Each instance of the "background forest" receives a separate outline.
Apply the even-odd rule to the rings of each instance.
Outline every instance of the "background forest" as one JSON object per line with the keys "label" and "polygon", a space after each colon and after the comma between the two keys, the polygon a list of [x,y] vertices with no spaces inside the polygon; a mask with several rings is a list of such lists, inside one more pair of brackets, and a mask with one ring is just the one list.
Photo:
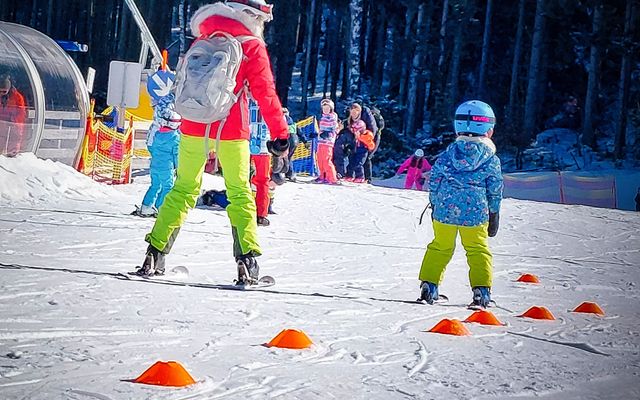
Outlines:
{"label": "background forest", "polygon": [[[380,165],[393,164],[420,145],[433,155],[446,143],[455,106],[463,100],[478,98],[492,104],[498,120],[496,140],[503,153],[508,154],[506,169],[527,169],[528,150],[540,132],[552,127],[575,130],[573,148],[579,157],[587,153],[597,160],[612,160],[617,166],[636,165],[640,157],[640,33],[638,27],[640,4],[634,0],[401,0],[385,1],[363,0],[274,0],[274,22],[268,25],[266,40],[269,47],[279,96],[297,118],[319,111],[311,100],[329,96],[343,106],[357,96],[380,109],[387,122],[382,145],[377,157]],[[109,60],[138,61],[141,43],[139,31],[123,0],[1,0],[0,20],[28,25],[56,39],[77,41],[89,45],[89,52],[72,55],[84,74],[89,66],[97,69],[94,97],[104,103]],[[200,5],[211,2],[190,0],[136,0],[160,48],[169,48],[172,67],[190,43],[189,18]],[[378,173],[389,171],[379,167]]]}

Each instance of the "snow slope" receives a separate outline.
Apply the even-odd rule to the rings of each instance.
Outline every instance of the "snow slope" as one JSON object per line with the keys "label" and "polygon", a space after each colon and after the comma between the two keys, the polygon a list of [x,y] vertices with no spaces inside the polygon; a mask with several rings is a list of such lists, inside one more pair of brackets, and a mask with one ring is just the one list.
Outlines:
{"label": "snow slope", "polygon": [[[154,221],[125,215],[142,196],[148,177],[138,178],[132,186],[113,188],[93,183],[65,167],[23,155],[13,159],[0,158],[0,399],[6,399],[302,399],[504,399],[508,398],[579,399],[640,399],[640,245],[640,214],[622,211],[508,200],[503,203],[501,231],[491,242],[495,258],[494,298],[501,307],[492,309],[507,326],[497,327],[470,325],[472,337],[455,337],[424,332],[443,318],[465,319],[470,313],[464,306],[471,300],[464,254],[460,248],[451,263],[441,290],[452,299],[448,305],[429,306],[410,303],[418,296],[417,274],[425,247],[432,237],[430,225],[416,222],[426,202],[426,193],[375,187],[337,187],[300,183],[278,187],[272,226],[260,229],[264,255],[259,259],[262,272],[277,277],[276,287],[247,292],[217,290],[206,284],[230,282],[235,276],[229,224],[223,212],[199,209],[193,210],[168,260],[169,267],[183,265],[191,272],[183,280],[200,284],[200,288],[123,280],[113,276],[140,263],[146,246],[143,239]],[[198,382],[181,390],[129,383],[157,360],[179,360]],[[303,329],[316,344],[308,350],[285,350],[261,346],[285,328]],[[533,305],[545,305],[557,316],[557,321],[536,321],[515,317]],[[567,312],[586,300],[599,302],[607,314],[603,317]],[[513,282],[523,271],[537,274],[543,283],[532,286]],[[206,188],[221,187],[221,180],[207,176]]]}

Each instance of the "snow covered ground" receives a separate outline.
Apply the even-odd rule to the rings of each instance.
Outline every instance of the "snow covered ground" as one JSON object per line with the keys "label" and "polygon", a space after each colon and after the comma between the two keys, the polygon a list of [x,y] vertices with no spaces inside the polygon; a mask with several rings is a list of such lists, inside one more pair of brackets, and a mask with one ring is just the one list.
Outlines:
{"label": "snow covered ground", "polygon": [[[429,225],[416,222],[426,202],[426,193],[368,186],[344,187],[289,183],[278,188],[272,226],[260,230],[265,255],[259,259],[262,271],[277,278],[277,286],[248,292],[215,290],[206,284],[230,282],[235,276],[229,224],[223,211],[193,210],[168,261],[170,267],[186,265],[190,274],[182,280],[202,284],[198,287],[121,280],[114,276],[140,263],[146,246],[143,239],[154,221],[125,216],[141,198],[148,181],[145,175],[127,187],[107,187],[93,182],[62,165],[23,155],[13,159],[0,157],[0,399],[265,399],[503,399],[507,398],[580,399],[640,399],[640,213],[512,200],[503,202],[501,231],[491,242],[495,258],[494,298],[501,307],[492,310],[507,326],[489,327],[472,324],[470,338],[426,333],[442,318],[465,319],[471,312],[464,307],[470,300],[465,259],[461,248],[453,258],[441,291],[450,297],[450,304],[431,306],[410,303],[418,296],[417,274],[424,250],[433,235]],[[181,362],[198,383],[179,389],[129,383],[157,360]],[[306,351],[269,348],[262,346],[284,328],[303,329],[316,344]],[[546,306],[557,316],[557,321],[537,321],[516,317],[532,305]],[[584,301],[595,301],[605,309],[606,317],[567,312]],[[523,272],[535,273],[542,280],[539,286],[513,282]],[[221,179],[207,176],[205,188],[222,187]]]}

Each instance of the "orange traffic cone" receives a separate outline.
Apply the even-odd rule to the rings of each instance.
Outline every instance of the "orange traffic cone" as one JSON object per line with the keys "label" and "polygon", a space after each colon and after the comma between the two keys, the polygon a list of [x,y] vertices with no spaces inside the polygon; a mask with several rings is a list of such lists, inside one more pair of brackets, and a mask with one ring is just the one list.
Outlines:
{"label": "orange traffic cone", "polygon": [[535,319],[548,320],[555,320],[555,318],[551,312],[545,307],[540,307],[534,306],[529,308],[526,312],[518,317],[523,317]]}
{"label": "orange traffic cone", "polygon": [[489,325],[500,326],[504,324],[498,320],[492,312],[485,310],[478,310],[470,315],[470,316],[462,322],[470,323],[475,322],[484,325]]}
{"label": "orange traffic cone", "polygon": [[591,313],[596,314],[602,316],[606,315],[605,314],[601,307],[596,303],[592,302],[584,302],[581,304],[573,310],[573,312],[582,313]]}
{"label": "orange traffic cone", "polygon": [[297,330],[293,329],[286,329],[282,331],[267,344],[267,347],[275,347],[293,349],[304,349],[310,347],[313,343],[307,335],[302,331]]}
{"label": "orange traffic cone", "polygon": [[166,362],[158,361],[145,371],[144,373],[134,380],[135,383],[139,383],[152,385],[181,387],[190,385],[195,383],[195,381],[179,362],[173,361]]}
{"label": "orange traffic cone", "polygon": [[428,332],[461,336],[470,336],[471,332],[458,320],[454,319],[443,319],[431,329]]}
{"label": "orange traffic cone", "polygon": [[530,283],[536,283],[534,284],[540,283],[540,282],[537,276],[532,274],[524,273],[526,274],[522,274],[517,280],[517,282]]}

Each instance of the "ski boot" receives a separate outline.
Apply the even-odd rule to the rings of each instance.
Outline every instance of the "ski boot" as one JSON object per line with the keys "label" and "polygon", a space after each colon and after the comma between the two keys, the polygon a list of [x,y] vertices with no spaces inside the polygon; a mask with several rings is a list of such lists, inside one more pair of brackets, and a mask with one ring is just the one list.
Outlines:
{"label": "ski boot", "polygon": [[158,213],[157,209],[155,207],[151,206],[141,205],[139,208],[136,204],[135,208],[137,209],[130,214],[137,216],[145,218],[153,217],[157,217]]}
{"label": "ski boot", "polygon": [[420,286],[421,292],[420,296],[419,301],[424,301],[428,304],[434,304],[439,298],[438,285],[431,283],[432,282],[423,281]]}
{"label": "ski boot", "polygon": [[236,281],[236,285],[252,285],[258,283],[259,275],[259,267],[256,260],[253,255],[249,253],[236,258],[238,274],[238,278]]}
{"label": "ski boot", "polygon": [[469,307],[469,308],[480,309],[484,309],[491,306],[492,301],[490,295],[490,287],[475,287],[471,290],[473,290],[473,300]]}
{"label": "ski boot", "polygon": [[257,225],[260,226],[269,226],[270,224],[270,222],[268,218],[259,216],[257,218]]}
{"label": "ski boot", "polygon": [[136,274],[140,276],[147,277],[157,275],[163,275],[165,271],[165,254],[164,254],[151,245],[148,245],[147,251],[143,265],[137,269]]}

